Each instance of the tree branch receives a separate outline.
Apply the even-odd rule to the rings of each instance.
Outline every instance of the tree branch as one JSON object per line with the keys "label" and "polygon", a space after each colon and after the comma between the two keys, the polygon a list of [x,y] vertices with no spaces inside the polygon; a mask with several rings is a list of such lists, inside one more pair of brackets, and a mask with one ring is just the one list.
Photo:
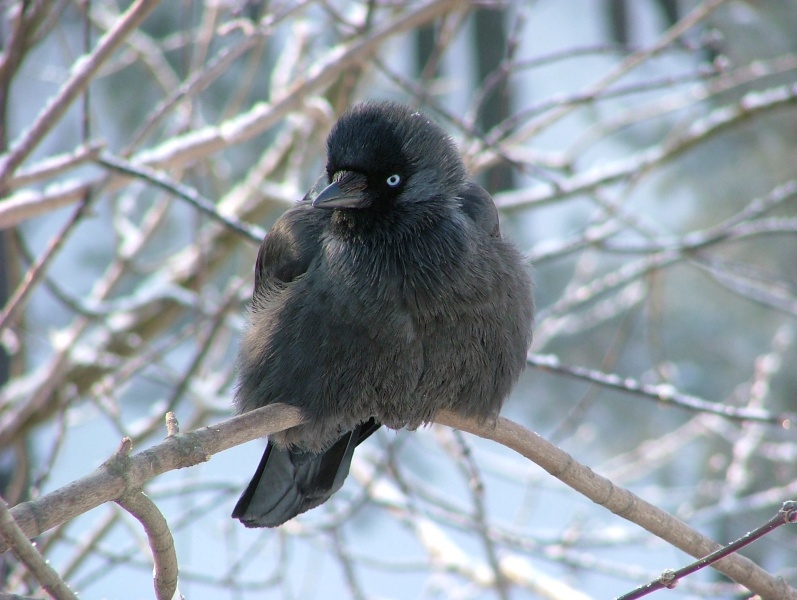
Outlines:
{"label": "tree branch", "polygon": [[9,153],[0,158],[0,191],[4,188],[6,182],[16,169],[22,163],[65,112],[77,96],[86,88],[92,77],[128,35],[138,27],[152,10],[159,4],[161,0],[137,0],[121,17],[116,27],[102,38],[93,53],[83,59],[75,62],[71,76],[48,103],[30,127],[13,146]]}
{"label": "tree branch", "polygon": [[153,501],[140,491],[123,496],[115,502],[136,518],[142,525],[146,533],[153,556],[155,596],[157,600],[171,600],[177,588],[178,576],[178,562],[173,538],[167,522]]}
{"label": "tree branch", "polygon": [[[123,448],[92,473],[40,498],[17,505],[10,511],[25,536],[32,538],[54,527],[89,511],[106,502],[114,501],[133,491],[139,491],[147,481],[165,472],[206,462],[213,455],[233,447],[300,424],[302,420],[299,410],[282,404],[273,404],[232,418],[213,426],[170,436],[159,444],[132,456],[127,456]],[[8,550],[8,545],[1,544],[0,553]]]}
{"label": "tree branch", "polygon": [[602,386],[647,398],[665,405],[670,404],[690,411],[714,414],[730,419],[745,422],[757,422],[770,424],[787,430],[793,423],[797,423],[797,413],[775,413],[756,407],[734,407],[721,402],[712,402],[699,397],[678,392],[671,384],[646,384],[636,379],[598,370],[563,364],[556,355],[528,354],[526,363],[543,371],[554,372]]}
{"label": "tree branch", "polygon": [[[18,505],[10,511],[23,533],[30,538],[107,502],[117,500],[141,488],[149,480],[165,472],[206,462],[212,455],[235,446],[300,424],[303,420],[299,410],[282,404],[272,404],[196,431],[171,435],[157,446],[128,457],[130,441],[125,439],[119,451],[94,472],[41,498]],[[673,516],[602,477],[535,433],[505,418],[499,418],[495,426],[483,425],[446,410],[437,414],[436,422],[502,444],[536,463],[560,481],[621,517],[634,523],[696,558],[702,558],[721,548],[720,544],[704,536]],[[797,599],[797,591],[769,574],[747,558],[735,554],[724,558],[712,566],[763,598],[772,600]],[[1,545],[0,552],[7,550],[9,546]]]}
{"label": "tree branch", "polygon": [[[456,0],[433,0],[395,20],[390,20],[363,39],[358,39],[338,52],[333,53],[309,70],[309,75],[271,103],[259,102],[247,111],[216,125],[204,127],[170,139],[159,146],[141,152],[132,159],[133,164],[155,168],[178,167],[207,156],[229,147],[240,144],[266,131],[289,113],[300,108],[311,95],[319,93],[334,82],[348,69],[365,60],[381,47],[386,39],[424,24],[456,6]],[[96,185],[97,181],[60,184],[47,194],[26,189],[19,190],[11,198],[0,203],[0,228],[12,226],[32,217],[43,214],[80,199],[91,186]],[[11,153],[0,158],[0,190],[24,156],[18,161],[16,147]],[[110,184],[112,188],[122,184],[118,178]]]}
{"label": "tree branch", "polygon": [[10,546],[14,553],[26,566],[36,579],[49,594],[57,600],[77,600],[77,597],[56,572],[39,553],[20,528],[11,514],[4,499],[0,497],[0,536]]}
{"label": "tree branch", "polygon": [[[510,448],[537,464],[565,484],[621,517],[634,523],[696,558],[702,558],[721,548],[720,544],[704,536],[673,516],[595,473],[589,468],[579,463],[571,456],[547,441],[537,434],[501,416],[494,427],[469,420],[449,411],[441,411],[436,418],[436,422],[491,440]],[[722,559],[711,566],[760,596],[765,600],[797,600],[797,591],[787,585],[784,581],[774,577],[745,557],[735,554]]]}
{"label": "tree branch", "polygon": [[635,600],[659,589],[673,589],[682,578],[716,562],[769,533],[781,525],[797,523],[797,501],[786,501],[776,515],[771,518],[763,525],[705,557],[677,570],[666,569],[657,580],[641,586],[617,599],[618,600]]}

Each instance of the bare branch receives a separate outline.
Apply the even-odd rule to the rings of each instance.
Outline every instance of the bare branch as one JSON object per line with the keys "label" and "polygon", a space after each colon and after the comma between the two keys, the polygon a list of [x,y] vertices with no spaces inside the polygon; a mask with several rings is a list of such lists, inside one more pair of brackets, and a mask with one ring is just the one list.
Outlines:
{"label": "bare branch", "polygon": [[288,113],[299,108],[305,98],[318,93],[333,83],[348,69],[367,59],[389,37],[422,25],[457,5],[456,0],[431,0],[424,5],[375,29],[366,38],[357,38],[349,45],[329,54],[318,64],[312,67],[304,80],[294,83],[293,87],[271,102],[255,104],[250,110],[221,124],[190,132],[184,136],[175,138],[160,147],[145,151],[136,156],[134,162],[158,166],[173,166],[182,165],[227,147],[250,139],[274,125]]}
{"label": "bare branch", "polygon": [[[207,461],[215,454],[246,442],[263,437],[301,423],[302,419],[298,410],[281,404],[272,404],[230,419],[211,427],[167,437],[162,443],[132,456],[126,456],[123,448],[92,473],[44,496],[15,506],[11,513],[26,537],[31,538],[104,503],[117,500],[132,490],[139,490],[149,480],[168,471],[191,466]],[[8,546],[2,545],[0,552],[6,551]]]}
{"label": "bare branch", "polygon": [[161,188],[187,202],[202,212],[259,245],[265,235],[265,230],[255,225],[244,223],[237,219],[220,213],[212,202],[199,194],[196,190],[171,179],[165,175],[145,167],[136,166],[128,161],[105,154],[96,161],[107,168],[127,176],[135,177]]}
{"label": "bare branch", "polygon": [[79,147],[71,152],[50,157],[40,161],[30,167],[20,171],[7,182],[7,189],[12,190],[33,184],[46,179],[52,178],[76,167],[96,159],[103,147],[99,142]]}
{"label": "bare branch", "polygon": [[[768,519],[782,501],[797,494],[790,359],[797,333],[795,180],[789,115],[797,103],[797,53],[764,34],[751,46],[739,31],[776,32],[797,21],[797,11],[757,3],[739,14],[724,0],[667,4],[664,20],[652,17],[659,5],[625,12],[631,44],[601,31],[600,19],[617,18],[615,9],[603,6],[586,16],[591,32],[538,37],[535,3],[370,0],[191,3],[189,13],[161,1],[158,24],[124,25],[132,13],[154,2],[31,0],[0,10],[0,29],[8,35],[0,60],[0,227],[0,250],[0,462],[0,490],[11,503],[26,536],[41,532],[36,548],[82,596],[152,568],[139,526],[111,504],[146,492],[164,513],[176,545],[213,533],[213,555],[181,554],[179,580],[205,595],[294,595],[309,547],[348,584],[336,593],[365,599],[385,593],[381,582],[407,574],[405,584],[448,595],[598,597],[612,584],[614,595],[658,578],[669,542],[652,543],[628,561],[628,547],[641,547],[658,534],[707,555],[716,547],[667,515],[667,511],[708,534],[734,539]],[[435,426],[429,435],[378,435],[358,449],[347,485],[331,502],[266,536],[240,528],[225,513],[242,481],[223,467],[229,455],[175,478],[156,474],[200,462],[236,441],[219,442],[230,422],[198,430],[225,417],[236,374],[234,364],[252,283],[253,246],[281,211],[294,204],[324,169],[324,139],[341,111],[358,101],[384,97],[419,105],[454,135],[469,170],[496,195],[505,235],[517,238],[537,272],[535,349],[516,395],[549,399],[526,407],[529,419],[593,459],[602,477],[542,447],[543,464],[590,498],[629,520],[615,519],[515,453]],[[48,495],[66,456],[85,451],[95,439],[122,439],[121,448],[98,470]],[[9,553],[0,557],[0,588],[34,596],[35,577]],[[725,578],[686,577],[678,584],[688,594],[717,598],[740,594],[741,585]],[[485,15],[498,26],[494,46],[502,58],[485,71],[470,55]],[[795,586],[797,571],[781,561],[775,535],[756,545],[756,563]],[[716,564],[745,584],[772,591],[771,581],[734,553]],[[401,531],[398,538],[367,538],[362,519]],[[496,166],[513,173],[511,187],[483,175]],[[272,424],[239,439],[262,437],[282,413],[276,408],[259,418]],[[536,440],[524,429],[515,444],[522,449]],[[616,485],[643,493],[659,513]],[[548,15],[567,22],[569,10],[558,5]],[[487,437],[508,436],[503,421]],[[489,106],[496,96],[508,102],[499,112]],[[102,42],[85,40],[92,27]]]}
{"label": "bare branch", "polygon": [[0,600],[40,600],[40,598],[36,598],[27,596],[23,596],[15,594],[11,594],[2,592],[0,592]]}
{"label": "bare branch", "polygon": [[[610,71],[597,82],[589,87],[585,94],[592,96],[596,95],[646,61],[668,48],[679,38],[706,18],[728,0],[704,0],[685,17],[681,19],[660,37],[650,48],[638,50],[630,55],[619,65]],[[574,107],[565,105],[552,112],[539,122],[523,129],[512,136],[512,143],[525,139],[545,129],[571,112]]]}
{"label": "bare branch", "polygon": [[[660,145],[651,147],[639,153],[576,175],[554,186],[540,185],[521,190],[504,192],[496,195],[495,201],[501,208],[510,209],[545,204],[578,194],[590,192],[602,186],[633,178],[667,162],[708,139],[748,120],[754,115],[769,112],[797,104],[797,86],[785,85],[763,91],[750,92],[738,102],[712,111],[703,118],[695,121],[682,132],[678,132]],[[479,164],[480,169],[490,162],[489,153],[484,153],[484,158]],[[503,147],[509,146],[509,142],[504,142]]]}
{"label": "bare branch", "polygon": [[672,589],[676,587],[680,579],[705,567],[711,565],[719,560],[736,552],[743,547],[759,539],[782,525],[797,523],[797,501],[786,501],[776,515],[771,518],[768,522],[707,556],[689,565],[676,570],[666,570],[658,580],[651,582],[617,598],[617,600],[635,600],[659,589]]}
{"label": "bare branch", "polygon": [[[565,484],[621,517],[638,525],[662,539],[697,558],[701,558],[721,548],[718,543],[704,536],[665,511],[643,500],[629,491],[616,485],[578,462],[571,456],[545,440],[537,434],[507,419],[499,417],[495,427],[466,419],[449,411],[441,411],[436,418],[436,422],[494,441],[514,450],[537,464]],[[769,574],[747,558],[734,554],[724,558],[712,566],[719,571],[767,600],[797,600],[797,591],[787,585],[784,581]]]}
{"label": "bare branch", "polygon": [[82,181],[74,180],[55,183],[41,191],[28,189],[23,189],[3,198],[0,204],[0,229],[9,228],[26,220],[50,213],[57,209],[74,203],[84,198],[91,189],[91,185],[87,185]]}
{"label": "bare branch", "polygon": [[56,254],[74,228],[80,220],[89,204],[89,199],[85,198],[81,204],[74,211],[70,218],[58,234],[52,238],[46,250],[33,266],[28,270],[24,279],[6,303],[0,316],[0,334],[7,327],[13,325],[18,313],[37,281],[42,275],[47,265]]}
{"label": "bare branch", "polygon": [[173,538],[167,522],[155,504],[143,493],[143,492],[139,491],[127,494],[116,500],[119,505],[140,521],[146,533],[153,556],[155,596],[157,600],[172,600],[177,588],[178,576],[178,562]]}
{"label": "bare branch", "polygon": [[48,564],[18,525],[10,511],[4,499],[0,497],[0,535],[13,552],[26,566],[36,579],[49,594],[57,600],[77,600],[77,596],[73,592],[59,576],[57,572]]}
{"label": "bare branch", "polygon": [[95,73],[132,31],[136,29],[154,8],[159,4],[161,0],[136,0],[121,17],[114,28],[100,40],[95,50],[83,60],[77,61],[74,66],[72,75],[62,86],[58,92],[48,103],[31,126],[16,142],[8,154],[0,157],[0,190],[5,189],[5,184],[17,168],[27,157],[51,128],[60,118],[79,94],[84,90]]}
{"label": "bare branch", "polygon": [[169,411],[166,415],[166,421],[167,435],[171,437],[179,433],[179,425],[178,421],[174,412]]}
{"label": "bare branch", "polygon": [[714,414],[735,420],[767,423],[786,428],[797,422],[797,414],[791,413],[774,414],[759,408],[729,406],[725,403],[713,402],[691,395],[678,392],[673,386],[665,384],[646,384],[632,378],[581,367],[562,364],[558,357],[551,355],[528,354],[527,359],[528,364],[545,371],[551,371],[613,389],[637,395],[665,404],[670,404],[689,410]]}

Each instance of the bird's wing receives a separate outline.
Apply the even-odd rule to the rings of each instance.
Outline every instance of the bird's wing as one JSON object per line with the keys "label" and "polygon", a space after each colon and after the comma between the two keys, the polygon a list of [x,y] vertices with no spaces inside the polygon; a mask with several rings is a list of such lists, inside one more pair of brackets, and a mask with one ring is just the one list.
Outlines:
{"label": "bird's wing", "polygon": [[460,196],[463,210],[474,222],[486,232],[493,237],[500,237],[500,232],[498,214],[495,204],[490,194],[478,184],[469,181]]}
{"label": "bird's wing", "polygon": [[308,204],[299,204],[284,214],[270,229],[259,249],[255,267],[255,290],[268,288],[275,284],[288,284],[306,272],[312,262],[321,252],[320,236],[323,226],[324,211],[316,211]]}

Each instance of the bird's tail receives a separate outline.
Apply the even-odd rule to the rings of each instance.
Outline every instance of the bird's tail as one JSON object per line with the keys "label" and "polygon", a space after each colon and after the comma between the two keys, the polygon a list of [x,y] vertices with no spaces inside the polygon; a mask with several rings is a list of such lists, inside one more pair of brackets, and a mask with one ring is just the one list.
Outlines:
{"label": "bird's tail", "polygon": [[339,438],[329,449],[319,454],[294,450],[284,450],[276,447],[269,441],[257,470],[247,488],[241,496],[231,516],[238,519],[247,527],[276,527],[296,516],[325,502],[341,487],[349,471],[355,447],[381,426],[373,418]]}

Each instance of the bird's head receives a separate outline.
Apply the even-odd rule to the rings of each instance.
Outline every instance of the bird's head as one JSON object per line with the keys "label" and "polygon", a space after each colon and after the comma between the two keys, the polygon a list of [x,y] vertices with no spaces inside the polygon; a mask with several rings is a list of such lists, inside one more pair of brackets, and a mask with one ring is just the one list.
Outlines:
{"label": "bird's head", "polygon": [[453,141],[439,126],[424,115],[407,106],[388,102],[358,104],[344,114],[334,126],[327,139],[327,170],[328,184],[313,201],[314,207],[332,209],[386,209],[403,204],[428,202],[444,198],[456,198],[465,182],[465,169]]}

